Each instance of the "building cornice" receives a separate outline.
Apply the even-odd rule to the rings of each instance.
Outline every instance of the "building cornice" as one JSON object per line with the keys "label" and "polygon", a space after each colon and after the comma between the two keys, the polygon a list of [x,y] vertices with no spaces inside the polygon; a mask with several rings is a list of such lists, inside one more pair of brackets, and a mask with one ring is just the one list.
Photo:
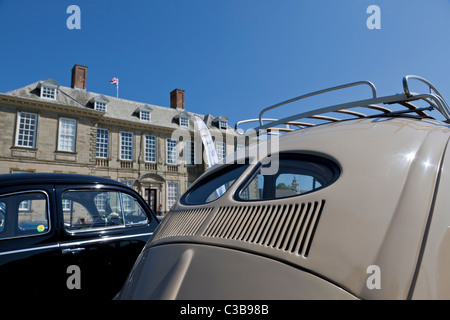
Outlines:
{"label": "building cornice", "polygon": [[123,119],[108,117],[103,116],[99,118],[99,124],[108,124],[126,127],[129,128],[145,130],[157,130],[161,131],[172,132],[178,128],[162,126],[155,125],[150,123],[141,123],[137,121],[132,121]]}
{"label": "building cornice", "polygon": [[[64,112],[74,115],[90,117],[98,120],[99,124],[107,124],[121,126],[134,129],[145,130],[156,130],[168,133],[172,133],[173,131],[181,129],[184,130],[188,130],[190,134],[195,134],[193,129],[169,127],[145,122],[125,120],[127,119],[115,118],[105,115],[105,112],[78,106],[73,106],[65,104],[59,103],[55,101],[41,99],[39,100],[5,94],[0,94],[0,103],[39,109],[42,110]],[[221,132],[212,128],[210,133],[226,135],[233,135],[233,133],[227,132]]]}
{"label": "building cornice", "polygon": [[62,111],[74,114],[88,116],[96,118],[101,118],[104,114],[104,112],[92,109],[85,108],[63,104],[49,100],[39,100],[16,96],[9,95],[5,94],[0,94],[0,102],[18,106],[30,107],[37,108],[42,110],[57,111]]}

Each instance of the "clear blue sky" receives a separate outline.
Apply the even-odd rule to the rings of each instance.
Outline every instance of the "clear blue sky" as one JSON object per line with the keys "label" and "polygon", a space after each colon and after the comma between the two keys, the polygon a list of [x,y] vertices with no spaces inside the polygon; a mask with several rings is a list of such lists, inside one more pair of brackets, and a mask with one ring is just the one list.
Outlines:
{"label": "clear blue sky", "polygon": [[[0,92],[6,92],[45,78],[52,78],[64,86],[70,86],[71,68],[76,64],[88,65],[87,90],[115,97],[115,87],[109,83],[110,77],[117,76],[120,80],[119,97],[169,107],[169,94],[175,87],[186,90],[186,110],[203,114],[228,115],[231,126],[238,120],[256,117],[262,108],[298,95],[347,82],[370,80],[374,82],[381,95],[401,92],[401,78],[407,74],[418,74],[433,82],[445,97],[450,101],[450,0],[308,0],[155,0],[141,1],[109,0],[50,0],[34,1],[0,0]],[[67,7],[74,4],[81,8],[81,30],[70,30],[66,27]],[[365,23],[370,16],[366,11],[371,4],[381,8],[381,30],[369,30]],[[364,90],[355,94],[362,95],[370,93]]]}

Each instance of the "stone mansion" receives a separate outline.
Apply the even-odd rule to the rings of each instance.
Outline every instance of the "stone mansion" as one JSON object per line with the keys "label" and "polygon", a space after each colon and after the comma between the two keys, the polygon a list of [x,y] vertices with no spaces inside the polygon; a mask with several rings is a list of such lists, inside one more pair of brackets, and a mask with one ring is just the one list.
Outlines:
{"label": "stone mansion", "polygon": [[[156,213],[161,204],[163,212],[168,211],[186,189],[208,168],[202,160],[203,148],[201,141],[194,140],[194,115],[203,119],[214,138],[219,159],[236,150],[233,141],[236,133],[228,124],[228,118],[224,115],[217,117],[210,115],[201,115],[186,111],[184,103],[184,90],[176,89],[170,93],[170,107],[165,107],[107,96],[86,90],[87,66],[75,65],[72,70],[71,87],[63,87],[52,79],[44,79],[15,90],[0,94],[0,173],[43,172],[76,173],[112,178],[132,187],[143,196]],[[174,138],[173,133],[182,128],[192,140]]]}

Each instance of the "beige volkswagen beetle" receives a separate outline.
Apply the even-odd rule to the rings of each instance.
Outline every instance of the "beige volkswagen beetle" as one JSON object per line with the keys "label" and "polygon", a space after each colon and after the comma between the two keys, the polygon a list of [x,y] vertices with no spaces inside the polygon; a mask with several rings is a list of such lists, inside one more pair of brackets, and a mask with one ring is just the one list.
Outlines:
{"label": "beige volkswagen beetle", "polygon": [[[379,98],[372,82],[363,81],[323,90],[298,97],[264,109],[259,116],[256,132],[272,133],[272,138],[253,144],[234,155],[224,163],[211,168],[182,196],[178,204],[166,217],[142,252],[117,299],[450,299],[450,152],[448,142],[450,137],[449,108],[439,92],[426,80],[417,76],[406,76],[403,80],[403,93]],[[267,122],[263,115],[289,103],[332,91],[368,85],[373,93],[368,99],[339,104]],[[267,157],[251,157],[262,144],[276,140],[277,151],[267,152]],[[414,93],[410,91],[411,79],[430,88],[430,93]]]}

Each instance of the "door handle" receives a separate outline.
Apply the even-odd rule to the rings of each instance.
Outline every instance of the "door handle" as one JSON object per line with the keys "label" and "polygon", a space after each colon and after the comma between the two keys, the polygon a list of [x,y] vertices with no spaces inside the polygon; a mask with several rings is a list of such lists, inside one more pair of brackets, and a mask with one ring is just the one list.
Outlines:
{"label": "door handle", "polygon": [[75,254],[80,253],[80,252],[85,250],[85,248],[81,247],[77,247],[79,248],[70,248],[64,249],[62,250],[62,254]]}

